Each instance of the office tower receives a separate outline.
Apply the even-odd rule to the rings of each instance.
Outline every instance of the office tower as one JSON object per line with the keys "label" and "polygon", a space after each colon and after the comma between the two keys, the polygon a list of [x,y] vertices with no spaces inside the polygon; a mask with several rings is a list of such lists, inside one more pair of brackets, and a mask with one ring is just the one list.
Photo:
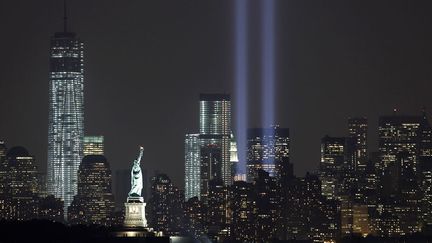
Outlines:
{"label": "office tower", "polygon": [[193,197],[197,197],[200,198],[200,145],[199,134],[187,134],[185,138],[185,201]]}
{"label": "office tower", "polygon": [[[383,172],[380,182],[380,189],[378,192],[378,197],[379,195],[377,206],[380,213],[378,219],[380,219],[386,215],[383,213],[388,213],[397,218],[396,222],[393,223],[397,225],[397,231],[387,228],[386,224],[380,227],[385,230],[390,230],[389,234],[391,235],[412,234],[421,230],[421,214],[422,194],[420,190],[420,186],[417,181],[417,176],[412,165],[411,154],[408,152],[401,152],[396,156],[396,160],[388,165]],[[388,227],[392,226],[391,223]]]}
{"label": "office tower", "polygon": [[209,238],[215,240],[220,239],[225,236],[223,234],[228,231],[228,208],[227,210],[228,202],[228,191],[226,186],[224,186],[222,180],[211,180],[209,183],[209,194],[208,198],[206,218],[207,234]]}
{"label": "office tower", "polygon": [[34,157],[30,155],[26,149],[22,147],[14,147],[7,151],[6,159],[8,164],[7,176],[8,186],[7,190],[10,197],[10,212],[9,219],[18,220],[29,220],[37,217],[38,210],[37,203],[38,205],[37,188],[37,169]]}
{"label": "office tower", "polygon": [[256,205],[255,216],[255,239],[259,242],[267,242],[278,237],[278,233],[281,232],[281,227],[283,220],[281,216],[282,205],[280,189],[276,178],[269,176],[269,173],[263,170],[259,170],[255,179],[254,184]]}
{"label": "office tower", "polygon": [[242,181],[235,181],[229,188],[229,199],[230,203],[229,207],[229,211],[231,215],[231,224],[230,231],[232,240],[243,242],[254,242],[254,233],[255,219],[254,215],[255,207],[255,198],[253,184]]}
{"label": "office tower", "polygon": [[48,139],[48,156],[47,173],[48,193],[64,200],[65,213],[77,192],[77,172],[83,155],[82,144],[84,133],[84,53],[83,42],[78,38],[76,34],[67,30],[66,8],[65,10],[64,25],[64,31],[55,33],[51,40],[50,55],[49,78],[49,116]]}
{"label": "office tower", "polygon": [[368,209],[367,205],[354,205],[353,208],[353,233],[356,234],[361,235],[364,237],[371,233],[370,227],[369,224],[369,216]]}
{"label": "office tower", "polygon": [[355,160],[353,166],[354,171],[360,170],[364,170],[366,166],[368,153],[367,148],[367,131],[368,127],[367,122],[367,118],[348,118],[348,125],[349,137],[354,139],[355,143]]}
{"label": "office tower", "polygon": [[418,168],[420,147],[422,147],[421,142],[422,129],[427,121],[421,116],[414,116],[394,115],[392,116],[383,116],[379,118],[379,149],[381,162],[380,171],[383,171],[390,164],[396,161],[396,157],[400,152],[408,152],[408,160],[415,172]]}
{"label": "office tower", "polygon": [[189,199],[189,200],[185,202],[184,210],[185,220],[185,229],[186,233],[196,239],[204,235],[205,233],[205,224],[206,212],[208,212],[201,201],[196,197],[194,197]]}
{"label": "office tower", "polygon": [[102,136],[84,136],[83,143],[83,156],[92,155],[104,155],[104,137]]}
{"label": "office tower", "polygon": [[231,112],[231,105],[230,96],[226,94],[200,94],[200,142],[201,146],[200,150],[201,166],[201,194],[201,198],[205,201],[208,194],[208,185],[209,181],[214,179],[223,181],[224,185],[229,185],[233,182],[232,173],[232,167],[230,159]]}
{"label": "office tower", "polygon": [[163,232],[164,235],[169,235],[171,236],[180,234],[180,225],[184,214],[183,210],[184,196],[181,190],[172,185],[170,178],[165,174],[158,174],[152,179],[151,196],[149,202],[149,225],[156,231]]}
{"label": "office tower", "polygon": [[112,192],[112,177],[109,164],[105,157],[101,155],[89,155],[84,157],[78,171],[78,192],[70,206],[68,212],[68,221],[72,224],[88,224],[111,225],[113,221],[114,207],[114,198]]}
{"label": "office tower", "polygon": [[281,167],[285,166],[285,164],[289,163],[289,155],[290,151],[289,144],[289,128],[281,128],[278,126],[273,126],[269,128],[256,128],[248,129],[248,137],[247,146],[248,150],[247,155],[247,178],[248,182],[252,182],[256,176],[257,171],[261,169],[269,173],[271,176],[279,178],[281,177]]}
{"label": "office tower", "polygon": [[[352,176],[350,172],[353,168],[353,161],[355,161],[353,154],[354,152],[354,141],[350,138],[325,136],[321,141],[321,159],[319,167],[320,178],[322,185],[322,194],[329,199],[334,199],[337,195],[339,187],[342,190],[350,186],[345,182],[351,180]],[[342,184],[337,188],[338,183]]]}

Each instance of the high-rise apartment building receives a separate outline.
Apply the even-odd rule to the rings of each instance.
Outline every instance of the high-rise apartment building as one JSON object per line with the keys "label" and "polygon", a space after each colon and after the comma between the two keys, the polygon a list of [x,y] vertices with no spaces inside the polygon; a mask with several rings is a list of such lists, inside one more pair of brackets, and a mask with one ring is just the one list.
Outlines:
{"label": "high-rise apartment building", "polygon": [[64,200],[65,213],[72,200],[77,191],[77,174],[79,165],[83,156],[84,116],[84,49],[83,42],[78,38],[76,34],[67,30],[66,15],[65,16],[64,31],[55,33],[51,40],[50,55],[49,78],[49,116],[48,139],[48,156],[47,175],[48,193]]}

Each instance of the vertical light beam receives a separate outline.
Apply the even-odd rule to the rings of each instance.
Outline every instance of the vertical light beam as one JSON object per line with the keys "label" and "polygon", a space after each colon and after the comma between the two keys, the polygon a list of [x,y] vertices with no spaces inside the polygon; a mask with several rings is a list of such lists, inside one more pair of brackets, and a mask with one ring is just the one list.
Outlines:
{"label": "vertical light beam", "polygon": [[[267,127],[275,125],[275,20],[275,0],[261,0],[262,19],[261,28],[261,34],[262,38],[261,40],[262,76],[262,123],[263,127]],[[262,134],[267,136],[274,137],[274,129],[269,129],[270,134]],[[267,162],[271,164],[275,163],[273,158]]]}
{"label": "vertical light beam", "polygon": [[234,32],[235,42],[235,75],[236,111],[236,129],[238,158],[239,162],[237,163],[236,174],[246,174],[247,132],[248,111],[247,102],[248,98],[247,94],[248,88],[247,82],[248,78],[248,18],[247,14],[248,10],[248,0],[235,0],[235,27]]}

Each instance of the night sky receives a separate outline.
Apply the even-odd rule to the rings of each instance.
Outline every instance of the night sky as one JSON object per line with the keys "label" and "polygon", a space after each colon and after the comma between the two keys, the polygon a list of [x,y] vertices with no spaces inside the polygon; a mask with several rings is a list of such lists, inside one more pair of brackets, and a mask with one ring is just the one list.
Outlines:
{"label": "night sky", "polygon": [[[179,187],[183,187],[184,157],[184,134],[198,132],[198,93],[234,93],[234,45],[233,0],[102,0],[97,1],[75,0],[69,2],[69,28],[78,34],[85,44],[85,130],[87,135],[105,135],[106,155],[113,170],[129,168],[138,151],[139,143],[145,147],[143,167],[151,171],[156,169],[169,175]],[[346,121],[349,116],[367,116],[369,120],[370,149],[376,149],[378,115],[391,114],[395,106],[404,114],[418,114],[424,105],[432,113],[432,4],[418,1],[299,1],[279,0],[277,4],[277,98],[277,122],[283,127],[289,127],[291,134],[291,156],[297,176],[316,169],[319,162],[320,140],[324,135],[345,136],[347,128]],[[42,171],[46,170],[48,115],[48,61],[50,38],[54,32],[62,30],[63,1],[57,0],[0,1],[0,111],[0,138],[5,140],[9,147],[22,144],[35,156]],[[249,83],[250,127],[260,126],[260,86],[260,20],[259,1],[251,0],[250,21],[250,79]]]}

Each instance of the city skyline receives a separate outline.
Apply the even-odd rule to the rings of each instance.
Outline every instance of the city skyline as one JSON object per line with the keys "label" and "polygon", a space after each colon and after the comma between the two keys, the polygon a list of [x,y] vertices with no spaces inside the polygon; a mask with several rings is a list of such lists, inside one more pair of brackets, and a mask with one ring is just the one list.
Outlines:
{"label": "city skyline", "polygon": [[[182,10],[178,12],[169,10],[161,3],[146,3],[132,2],[122,10],[115,10],[116,3],[108,1],[102,5],[77,1],[69,4],[70,27],[86,44],[86,82],[85,86],[86,134],[101,134],[105,136],[106,154],[114,170],[124,169],[137,143],[146,146],[145,167],[151,171],[158,169],[167,173],[177,185],[182,186],[184,159],[184,134],[198,130],[198,98],[200,93],[229,93],[235,95],[233,77],[232,4],[223,0],[219,4],[203,2],[171,3]],[[362,16],[363,24],[357,19],[349,18],[348,13],[362,15],[361,8],[371,2],[361,4],[347,3],[337,6],[317,4],[324,19],[320,22],[316,10],[299,3],[285,3],[277,1],[278,9],[287,9],[287,14],[278,13],[278,47],[281,51],[277,62],[280,72],[277,79],[279,90],[277,97],[278,115],[277,124],[290,129],[291,151],[290,157],[298,176],[318,168],[320,139],[326,135],[345,136],[347,117],[366,116],[369,120],[369,151],[377,151],[378,119],[380,115],[391,114],[394,107],[398,108],[400,114],[420,114],[422,107],[432,103],[427,94],[428,81],[431,77],[427,57],[432,51],[427,44],[432,38],[426,28],[431,20],[420,6],[405,10],[402,5],[395,3],[386,20],[377,13],[385,4],[376,3],[370,17]],[[2,63],[5,70],[1,75],[1,88],[10,91],[3,96],[0,108],[11,113],[3,119],[0,131],[9,147],[22,144],[35,156],[40,171],[46,171],[46,143],[48,108],[48,68],[49,36],[62,29],[62,4],[51,1],[28,4],[32,6],[21,13],[16,3],[7,3],[4,9],[10,9],[10,13],[2,14],[3,24],[14,20],[16,27],[4,26],[8,33],[17,36],[27,35],[26,42],[11,42],[7,39],[1,40],[7,57]],[[250,67],[258,67],[250,73],[250,106],[261,107],[253,97],[259,96],[254,86],[259,86],[258,53],[252,51]],[[261,110],[251,108],[248,127],[260,127]],[[361,34],[334,22],[333,14],[346,18]],[[396,26],[421,39],[397,38],[401,32]],[[250,15],[258,16],[258,4],[252,0]],[[259,42],[258,34],[251,30],[249,43]],[[158,157],[167,146],[173,149],[167,158]],[[377,33],[366,28],[376,22]],[[325,38],[318,44],[313,39],[314,35]],[[112,19],[101,17],[105,14],[124,18]],[[293,10],[309,14],[307,20]],[[125,18],[127,12],[137,13],[133,17]],[[173,75],[166,75],[164,69],[173,70]],[[320,35],[327,30],[331,30],[327,37]],[[147,29],[137,32],[142,23]],[[212,56],[212,60],[202,59],[205,55]],[[335,37],[342,34],[342,43]],[[403,16],[402,20],[396,18],[399,12]],[[228,19],[221,17],[230,12]],[[206,22],[210,27],[196,22]],[[421,17],[411,16],[414,12]],[[27,68],[21,72],[20,66]],[[172,117],[176,118],[173,126]],[[161,82],[163,87],[155,84]]]}

